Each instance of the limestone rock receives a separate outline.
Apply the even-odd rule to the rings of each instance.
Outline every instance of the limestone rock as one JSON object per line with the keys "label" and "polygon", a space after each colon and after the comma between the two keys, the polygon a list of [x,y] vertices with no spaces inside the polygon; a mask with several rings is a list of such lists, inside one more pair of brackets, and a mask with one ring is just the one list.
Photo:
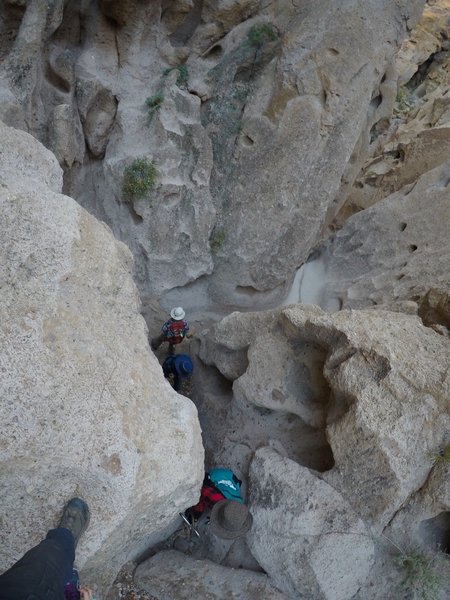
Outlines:
{"label": "limestone rock", "polygon": [[82,162],[85,152],[85,143],[81,123],[77,112],[69,105],[64,104],[55,106],[49,132],[49,147],[53,152],[61,165],[71,167],[74,162]]}
{"label": "limestone rock", "polygon": [[138,566],[135,575],[135,582],[141,587],[151,593],[155,600],[190,600],[197,598],[212,600],[228,600],[233,597],[242,600],[253,600],[257,598],[263,600],[282,600],[287,598],[284,594],[270,584],[267,576],[262,574],[242,569],[231,569],[214,563],[208,560],[196,560],[176,551],[167,551],[159,553]]}
{"label": "limestone rock", "polygon": [[92,514],[90,527],[81,540],[76,558],[84,580],[94,582],[101,596],[123,563],[143,550],[162,528],[169,526],[175,515],[196,501],[203,474],[203,453],[195,407],[186,399],[176,394],[164,379],[156,359],[149,350],[144,322],[140,315],[137,291],[131,277],[132,257],[124,245],[114,239],[109,230],[68,197],[60,194],[62,173],[54,157],[32,137],[1,125],[0,178],[1,228],[0,361],[5,374],[1,381],[1,420],[8,436],[3,438],[1,451],[2,523],[3,541],[0,553],[0,569],[6,569],[58,522],[62,505],[73,495],[80,495],[88,501]]}
{"label": "limestone rock", "polygon": [[387,523],[407,498],[422,486],[430,471],[430,452],[444,442],[450,421],[449,389],[450,383],[446,367],[449,349],[447,340],[422,324],[418,317],[381,311],[343,311],[334,315],[306,315],[298,308],[288,308],[283,313],[295,328],[300,328],[303,337],[329,349],[324,368],[324,374],[334,394],[334,399],[329,408],[327,436],[334,454],[335,467],[326,474],[325,479],[348,496],[357,498],[359,514],[378,528]]}
{"label": "limestone rock", "polygon": [[[450,383],[447,372],[449,347],[447,339],[428,328],[416,316],[379,310],[345,311],[329,315],[316,308],[299,305],[266,314],[233,314],[201,336],[198,356],[203,360],[208,352],[209,362],[234,382],[226,400],[220,402],[223,413],[216,427],[233,432],[228,439],[236,440],[235,432],[239,431],[239,440],[251,448],[259,447],[265,438],[280,442],[287,456],[305,466],[325,471],[324,478],[344,495],[354,497],[352,504],[366,521],[378,529],[388,522],[406,499],[423,485],[430,470],[429,454],[444,443],[450,421],[448,400]],[[316,462],[300,448],[307,432],[306,424],[319,436],[325,429],[328,445],[316,446]],[[215,392],[210,366],[203,375],[200,364],[194,376],[208,378],[211,399],[206,392],[198,407],[202,414],[202,402],[210,404]],[[287,415],[297,427],[290,429],[274,423]],[[225,452],[206,444],[217,460]]]}
{"label": "limestone rock", "polygon": [[[90,153],[81,169],[75,163],[65,176],[66,189],[85,207],[109,225],[116,236],[128,244],[135,258],[137,282],[143,297],[157,297],[165,308],[187,295],[187,309],[229,312],[230,308],[276,305],[285,292],[295,268],[305,260],[320,237],[325,219],[332,219],[338,208],[336,201],[365,156],[371,129],[387,118],[393,104],[395,81],[391,66],[397,48],[418,17],[424,1],[346,0],[338,6],[330,0],[320,3],[290,3],[280,0],[266,6],[252,0],[222,0],[218,2],[148,2],[105,0],[99,3],[54,3],[38,11],[39,2],[28,2],[14,46],[8,49],[7,70],[12,89],[24,113],[27,129],[47,145],[51,107],[64,104],[79,108]],[[123,169],[135,158],[145,155],[157,163],[159,180],[149,201],[120,207]],[[71,57],[64,52],[75,46],[73,71],[77,81],[90,82],[109,92],[97,98],[89,116],[73,88]],[[164,101],[150,122],[145,100],[162,93]]]}
{"label": "limestone rock", "polygon": [[252,528],[247,536],[252,552],[277,586],[288,594],[290,598],[323,598],[329,600],[348,600],[362,586],[371,568],[374,557],[374,544],[369,532],[348,501],[327,483],[305,468],[267,448],[261,448],[256,453],[250,468],[250,507],[254,520]]}
{"label": "limestone rock", "polygon": [[[422,547],[436,552],[436,543],[446,541],[449,506],[446,472],[433,469],[431,456],[447,445],[450,428],[450,381],[448,373],[449,349],[447,338],[424,326],[417,315],[380,309],[343,311],[328,315],[315,306],[298,305],[265,313],[234,313],[198,336],[194,377],[198,392],[195,398],[203,428],[207,462],[233,468],[248,486],[250,506],[256,525],[247,538],[252,553],[278,587],[295,599],[301,593],[308,598],[350,598],[361,587],[355,598],[380,600],[392,593],[401,598],[403,575],[393,561],[399,550],[382,536],[382,532],[403,548]],[[362,527],[367,544],[357,555],[364,562],[353,569],[338,562],[342,559],[351,562],[358,541],[347,545],[332,535],[309,545],[300,537],[299,555],[292,551],[299,538],[297,527],[301,525],[307,503],[303,497],[314,485],[325,486],[319,498],[332,498],[326,510],[341,519],[343,505],[348,519]],[[430,295],[429,304],[439,315],[446,306],[443,295]],[[310,509],[323,527],[328,525],[315,501]],[[409,312],[417,304],[404,303]]]}
{"label": "limestone rock", "polygon": [[80,77],[76,83],[76,97],[87,145],[94,156],[98,158],[103,157],[109,138],[109,133],[116,117],[117,107],[117,100],[111,91],[103,86],[99,81],[91,79],[84,79]]}
{"label": "limestone rock", "polygon": [[[405,187],[369,208],[352,216],[341,229],[318,250],[315,261],[305,265],[302,287],[307,288],[314,284],[316,289],[310,301],[325,307],[333,303],[344,308],[355,308],[408,300],[420,301],[431,288],[437,288],[446,293],[450,290],[450,280],[447,266],[450,260],[450,247],[448,243],[448,224],[450,220],[450,189],[448,185],[450,163],[447,159],[441,166],[423,174],[412,184]],[[319,267],[322,272],[321,278],[317,279],[316,272]]]}

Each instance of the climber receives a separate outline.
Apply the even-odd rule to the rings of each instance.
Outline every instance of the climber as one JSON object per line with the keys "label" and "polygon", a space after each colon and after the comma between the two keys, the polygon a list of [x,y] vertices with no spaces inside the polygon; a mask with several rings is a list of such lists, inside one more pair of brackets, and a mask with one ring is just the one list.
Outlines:
{"label": "climber", "polygon": [[216,503],[226,499],[232,500],[243,503],[240,493],[240,488],[242,483],[230,469],[218,468],[213,468],[206,472],[200,494],[200,499],[196,505],[186,510],[186,517],[193,523],[200,518],[206,510],[211,510]]}
{"label": "climber", "polygon": [[[73,564],[75,557],[75,549],[80,538],[88,526],[90,514],[88,506],[81,498],[72,498],[65,506],[61,519],[57,528],[49,530],[45,539],[28,551],[25,555],[0,577],[0,600],[26,600],[31,597],[35,600],[47,600],[51,598],[57,600],[64,600],[67,590],[66,585],[73,577]],[[79,591],[81,600],[93,600],[90,588],[81,588]]]}
{"label": "climber", "polygon": [[164,375],[167,379],[173,374],[173,387],[175,391],[179,391],[181,386],[181,381],[188,378],[193,373],[193,364],[191,358],[185,354],[181,354],[177,355],[173,354],[167,357],[162,366]]}
{"label": "climber", "polygon": [[169,342],[169,355],[175,353],[175,345],[181,343],[188,333],[189,329],[189,326],[186,320],[184,320],[185,312],[182,307],[174,307],[170,313],[170,319],[164,323],[161,329],[161,333],[158,337],[151,339],[151,348],[156,351],[163,342]]}

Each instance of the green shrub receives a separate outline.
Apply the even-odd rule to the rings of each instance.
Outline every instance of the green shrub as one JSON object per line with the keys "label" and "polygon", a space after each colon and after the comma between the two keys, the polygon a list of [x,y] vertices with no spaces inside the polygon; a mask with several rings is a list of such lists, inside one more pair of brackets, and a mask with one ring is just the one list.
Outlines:
{"label": "green shrub", "polygon": [[136,199],[145,196],[148,191],[154,186],[156,179],[156,168],[153,162],[143,156],[142,158],[137,158],[125,169],[123,178],[122,189],[123,196],[128,200]]}
{"label": "green shrub", "polygon": [[438,566],[438,562],[441,558],[439,553],[431,555],[415,552],[403,553],[394,559],[396,564],[404,571],[405,575],[403,586],[408,590],[413,592],[415,597],[424,600],[435,600],[438,596],[440,590],[443,583],[443,576],[439,573]]}
{"label": "green shrub", "polygon": [[226,238],[226,231],[224,228],[220,228],[214,230],[213,234],[210,240],[210,244],[211,252],[215,255],[220,250],[224,243]]}
{"label": "green shrub", "polygon": [[248,41],[250,46],[260,48],[264,43],[277,40],[279,36],[272,24],[266,23],[265,24],[253,25],[250,29],[248,33]]}
{"label": "green shrub", "polygon": [[179,87],[185,87],[187,84],[189,75],[187,67],[184,65],[180,65],[166,69],[163,73],[165,77],[173,71],[176,70],[178,71],[178,76],[176,80],[176,85]]}
{"label": "green shrub", "polygon": [[441,449],[438,453],[431,456],[434,465],[442,465],[444,466],[450,464],[450,444],[448,444],[445,448]]}
{"label": "green shrub", "polygon": [[400,87],[398,90],[394,107],[394,112],[393,110],[395,116],[406,116],[410,112],[413,107],[413,103],[406,88]]}
{"label": "green shrub", "polygon": [[152,116],[159,110],[162,105],[164,100],[164,96],[162,92],[158,92],[152,96],[148,97],[145,102],[148,108],[148,115],[151,120]]}

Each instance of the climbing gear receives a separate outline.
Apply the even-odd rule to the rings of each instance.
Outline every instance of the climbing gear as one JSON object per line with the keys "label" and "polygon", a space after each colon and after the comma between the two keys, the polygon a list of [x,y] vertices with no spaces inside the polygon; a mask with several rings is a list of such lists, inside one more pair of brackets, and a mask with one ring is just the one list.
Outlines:
{"label": "climbing gear", "polygon": [[195,534],[199,539],[200,537],[200,536],[199,532],[195,529],[194,524],[194,519],[192,524],[187,517],[182,513],[180,512],[179,514],[180,516],[188,527],[189,527],[190,531]]}
{"label": "climbing gear", "polygon": [[220,468],[212,468],[207,473],[208,480],[212,483],[217,490],[222,493],[225,498],[242,503],[243,501],[240,494],[241,484],[242,483],[230,469]]}
{"label": "climbing gear", "polygon": [[245,504],[230,500],[223,500],[214,505],[211,513],[210,524],[211,531],[218,537],[225,539],[236,539],[246,534],[250,529],[253,522],[253,518]]}
{"label": "climbing gear", "polygon": [[174,307],[170,312],[170,317],[176,321],[183,320],[185,316],[185,312],[182,307]]}
{"label": "climbing gear", "polygon": [[172,321],[168,326],[164,333],[165,337],[165,341],[169,341],[171,345],[178,344],[182,342],[185,336],[186,330],[186,325],[185,321],[181,320],[182,321]]}
{"label": "climbing gear", "polygon": [[74,497],[66,504],[58,527],[65,528],[71,532],[74,538],[76,546],[81,536],[88,526],[90,518],[90,513],[89,508],[86,502],[80,498]]}

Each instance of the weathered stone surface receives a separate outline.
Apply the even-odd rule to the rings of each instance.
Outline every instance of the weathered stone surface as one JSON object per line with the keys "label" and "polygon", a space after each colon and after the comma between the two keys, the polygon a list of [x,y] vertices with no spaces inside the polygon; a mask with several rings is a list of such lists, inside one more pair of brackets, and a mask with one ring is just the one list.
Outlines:
{"label": "weathered stone surface", "polygon": [[[405,574],[394,565],[399,548],[416,548],[419,543],[425,549],[436,551],[436,540],[447,540],[448,489],[446,471],[432,469],[431,456],[447,445],[450,426],[450,382],[448,374],[449,347],[447,338],[424,326],[416,315],[382,310],[343,311],[330,315],[316,307],[300,305],[264,313],[233,313],[199,336],[195,368],[196,398],[203,429],[207,463],[233,467],[248,486],[250,503],[256,525],[247,538],[251,552],[277,585],[295,599],[301,591],[306,598],[350,598],[362,586],[355,597],[381,600],[391,593],[402,599],[406,593],[402,587]],[[330,492],[319,494],[320,498],[334,498],[324,508],[341,519],[341,507],[351,505],[351,522],[362,522],[368,546],[357,554],[363,563],[351,568],[356,543],[344,544],[331,534],[308,544],[297,534],[307,503],[303,497],[311,487],[310,478]],[[311,503],[310,516],[328,526],[317,503]],[[314,428],[307,428],[303,419],[307,414],[319,416]],[[442,295],[429,298],[429,306],[445,307]],[[265,511],[265,504],[277,505],[279,513]],[[261,452],[277,457],[275,463],[261,458]],[[416,308],[415,303],[403,303],[402,311]],[[317,444],[324,427],[327,442]],[[293,484],[295,473],[301,473],[301,483]],[[267,442],[272,449],[259,450]],[[383,531],[393,543],[380,536]],[[373,561],[375,572],[368,574]],[[253,468],[263,462],[264,468]]]}
{"label": "weathered stone surface", "polygon": [[54,157],[29,135],[2,126],[0,155],[1,205],[0,315],[1,421],[8,436],[3,436],[1,445],[2,537],[0,569],[5,569],[41,538],[58,520],[64,501],[77,494],[88,500],[92,514],[91,525],[79,545],[77,561],[85,581],[95,583],[101,594],[127,559],[140,553],[161,528],[168,526],[177,512],[196,502],[203,475],[203,453],[194,405],[171,390],[148,346],[144,321],[140,315],[137,291],[131,277],[132,257],[124,245],[114,240],[110,232],[71,199],[60,194],[62,173]]}
{"label": "weathered stone surface", "polygon": [[[284,318],[279,310],[262,313],[233,313],[201,335],[194,375],[196,393],[195,401],[199,409],[208,464],[222,464],[236,470],[241,478],[245,479],[252,454],[258,447],[272,443],[290,458],[304,465],[322,471],[332,468],[333,457],[325,435],[327,409],[330,399],[330,390],[322,373],[325,356],[322,346],[303,340],[300,334],[286,334]],[[309,307],[304,311],[314,314],[320,309]]]}
{"label": "weathered stone surface", "polygon": [[[348,185],[366,153],[370,130],[391,113],[396,79],[391,66],[395,51],[419,15],[424,0],[392,2],[381,0],[310,3],[289,3],[279,0],[265,7],[252,0],[164,3],[104,0],[100,3],[52,3],[48,13],[30,1],[24,13],[20,33],[7,59],[12,89],[25,113],[27,128],[48,145],[48,106],[67,104],[80,111],[91,156],[80,169],[75,164],[65,178],[66,189],[85,207],[110,225],[115,235],[128,244],[136,260],[137,283],[144,298],[157,296],[166,308],[186,295],[191,310],[229,311],[230,307],[273,306],[283,295],[296,267],[304,261],[320,236],[324,221],[336,212],[342,186]],[[120,205],[123,169],[135,158],[143,155],[156,161],[159,180],[149,196],[126,207]],[[65,60],[67,48],[77,47],[74,69],[77,82],[93,81],[109,93],[97,101],[95,111],[87,118],[74,88],[70,61]],[[149,121],[146,99],[160,93],[165,99]],[[34,29],[29,41],[25,33],[27,27]],[[185,75],[179,80],[181,66]]]}
{"label": "weathered stone surface", "polygon": [[[253,406],[271,409],[252,417],[253,421],[265,423],[286,411],[319,432],[325,426],[335,465],[324,462],[325,479],[346,496],[350,493],[357,499],[359,513],[377,529],[384,526],[408,497],[424,483],[430,470],[429,453],[444,443],[449,424],[449,381],[447,370],[449,348],[447,339],[424,326],[416,316],[377,310],[342,312],[329,316],[317,308],[299,306],[269,313],[232,314],[202,336],[199,357],[213,365],[233,381],[232,394],[227,403],[222,403],[225,414],[219,421],[229,430],[240,428],[240,440],[251,447],[259,437],[259,425],[253,427],[253,438],[239,422],[237,407],[246,407],[244,414],[249,418]],[[291,439],[272,425],[269,438],[281,442],[288,457],[312,468],[311,459],[300,451],[301,437]],[[324,461],[327,446],[317,451]],[[275,351],[270,354],[269,339]],[[195,376],[203,376],[200,368]],[[212,377],[207,369],[204,377]]]}
{"label": "weathered stone surface", "polygon": [[288,594],[290,598],[321,598],[332,600],[348,600],[362,586],[371,568],[374,557],[374,543],[368,530],[349,502],[327,483],[307,469],[267,448],[261,448],[256,453],[250,467],[250,507],[254,520],[252,529],[247,535],[252,552],[277,586]]}
{"label": "weathered stone surface", "polygon": [[165,551],[154,556],[137,567],[135,575],[135,582],[141,587],[149,592],[158,600],[191,600],[195,598],[211,600],[228,600],[233,597],[242,600],[282,600],[287,598],[283,593],[270,584],[267,575],[242,569],[231,569],[214,563],[208,560],[196,560],[176,551]]}
{"label": "weathered stone surface", "polygon": [[81,123],[77,112],[69,104],[62,104],[55,107],[53,111],[53,116],[49,128],[49,147],[53,152],[61,165],[71,167],[74,162],[82,162],[85,152],[85,143]]}
{"label": "weathered stone surface", "polygon": [[329,408],[327,435],[335,460],[335,467],[325,475],[326,480],[346,494],[358,499],[358,512],[377,529],[386,524],[407,498],[424,484],[430,470],[430,453],[444,442],[450,421],[448,358],[449,347],[447,339],[424,327],[418,317],[381,311],[343,311],[332,316],[306,314],[299,308],[288,308],[283,312],[287,319],[302,332],[302,336],[328,348],[328,353],[324,368],[324,374],[334,394],[334,401]]}
{"label": "weathered stone surface", "polygon": [[[333,303],[344,308],[354,308],[407,300],[420,300],[432,287],[448,293],[450,289],[450,275],[447,267],[450,261],[450,249],[447,225],[450,221],[450,189],[448,185],[450,164],[448,160],[440,166],[423,174],[412,186],[407,186],[364,211],[353,215],[339,232],[319,249],[317,261],[306,264],[302,286],[317,286],[311,301],[324,307]],[[315,272],[319,266],[323,273],[318,281]]]}
{"label": "weathered stone surface", "polygon": [[104,88],[98,81],[78,79],[76,88],[77,94],[77,103],[80,114],[87,143],[90,150],[95,157],[103,157],[109,138],[109,133],[113,125],[116,116],[117,108],[117,100],[109,89]]}

